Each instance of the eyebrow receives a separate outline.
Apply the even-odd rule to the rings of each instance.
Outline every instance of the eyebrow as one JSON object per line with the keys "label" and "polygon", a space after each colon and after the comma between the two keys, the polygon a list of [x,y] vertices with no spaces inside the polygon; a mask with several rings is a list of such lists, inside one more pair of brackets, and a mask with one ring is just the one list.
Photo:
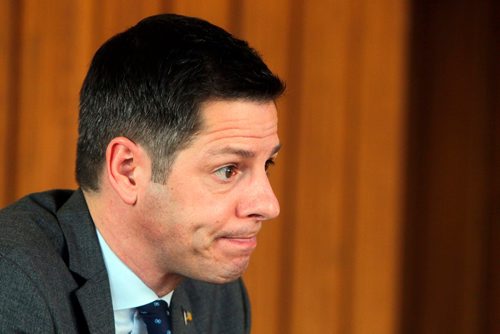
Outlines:
{"label": "eyebrow", "polygon": [[[247,150],[240,149],[228,146],[225,147],[219,150],[215,150],[208,152],[212,155],[228,154],[237,155],[243,158],[251,158],[255,157],[255,152]],[[270,156],[272,156],[279,152],[281,148],[281,144],[277,144],[273,149]]]}

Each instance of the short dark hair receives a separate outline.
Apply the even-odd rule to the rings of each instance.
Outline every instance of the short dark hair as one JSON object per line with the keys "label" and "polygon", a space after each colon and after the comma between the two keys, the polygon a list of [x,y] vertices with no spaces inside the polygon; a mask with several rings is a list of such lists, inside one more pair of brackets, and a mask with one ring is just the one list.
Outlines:
{"label": "short dark hair", "polygon": [[231,100],[244,99],[254,101],[264,101],[275,100],[285,90],[282,81],[270,71],[261,58],[246,42],[236,38],[224,30],[201,19],[171,14],[164,14],[146,18],[131,28],[113,37],[100,47],[94,57],[81,89],[80,96],[79,133],[77,148],[76,175],[77,181],[82,189],[98,191],[99,187],[99,176],[105,160],[106,147],[113,138],[123,136],[145,147],[152,160],[153,182],[164,182],[168,169],[178,150],[185,146],[201,127],[200,110],[203,102],[214,100]]}

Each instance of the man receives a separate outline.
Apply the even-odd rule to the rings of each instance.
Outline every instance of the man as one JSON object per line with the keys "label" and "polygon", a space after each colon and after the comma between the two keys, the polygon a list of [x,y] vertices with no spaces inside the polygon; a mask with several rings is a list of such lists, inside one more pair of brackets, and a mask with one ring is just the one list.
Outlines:
{"label": "man", "polygon": [[30,195],[3,210],[0,215],[0,333],[33,333],[174,333],[248,333],[250,328],[250,311],[246,292],[240,277],[246,268],[262,223],[278,215],[279,206],[270,186],[266,172],[278,153],[277,118],[274,101],[285,89],[279,79],[272,74],[253,49],[221,29],[202,20],[174,15],[160,15],[148,18],[106,42],[95,55],[81,91],[76,174],[80,189],[74,192],[59,190]]}

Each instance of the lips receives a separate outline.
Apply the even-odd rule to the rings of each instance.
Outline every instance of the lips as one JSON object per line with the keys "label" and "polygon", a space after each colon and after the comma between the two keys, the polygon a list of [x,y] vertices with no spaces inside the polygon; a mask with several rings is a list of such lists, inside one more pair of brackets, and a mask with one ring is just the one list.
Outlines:
{"label": "lips", "polygon": [[218,239],[224,244],[222,245],[228,247],[232,250],[242,252],[251,252],[256,248],[257,244],[257,238],[255,234],[250,236],[225,236]]}

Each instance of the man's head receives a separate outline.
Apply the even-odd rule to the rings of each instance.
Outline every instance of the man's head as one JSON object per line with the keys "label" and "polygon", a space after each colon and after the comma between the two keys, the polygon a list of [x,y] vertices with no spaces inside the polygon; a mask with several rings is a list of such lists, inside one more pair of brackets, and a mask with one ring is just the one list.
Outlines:
{"label": "man's head", "polygon": [[274,101],[284,90],[282,82],[273,75],[254,50],[249,47],[246,42],[236,39],[223,30],[203,20],[169,14],[146,18],[130,29],[110,39],[96,53],[81,90],[76,176],[81,188],[88,191],[98,191],[107,145],[114,138],[123,136],[144,147],[152,158],[152,181],[163,183],[177,152],[188,144],[193,136],[201,127],[200,109],[204,102],[222,100],[244,100],[258,102]]}
{"label": "man's head", "polygon": [[77,164],[77,178],[84,192],[91,215],[98,229],[113,250],[143,281],[160,295],[172,290],[184,276],[216,283],[228,282],[240,276],[247,266],[263,221],[276,217],[279,212],[279,205],[269,183],[266,169],[273,163],[280,146],[277,130],[277,113],[274,101],[284,90],[282,82],[272,74],[254,50],[225,31],[202,20],[172,15],[160,15],[143,20],[139,24],[105,43],[96,53],[82,89]]}

